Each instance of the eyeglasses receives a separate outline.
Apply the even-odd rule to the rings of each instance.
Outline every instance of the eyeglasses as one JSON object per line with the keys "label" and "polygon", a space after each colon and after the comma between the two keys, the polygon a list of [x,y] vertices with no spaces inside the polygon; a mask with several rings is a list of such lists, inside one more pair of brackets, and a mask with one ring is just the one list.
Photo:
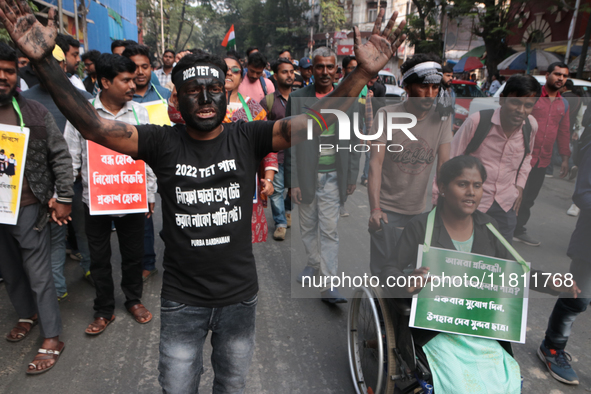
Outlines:
{"label": "eyeglasses", "polygon": [[84,66],[87,67],[88,67],[94,64],[95,63],[91,62],[89,63],[84,63]]}
{"label": "eyeglasses", "polygon": [[241,70],[240,67],[235,67],[237,66],[229,68],[229,72],[230,71],[234,74],[240,74]]}

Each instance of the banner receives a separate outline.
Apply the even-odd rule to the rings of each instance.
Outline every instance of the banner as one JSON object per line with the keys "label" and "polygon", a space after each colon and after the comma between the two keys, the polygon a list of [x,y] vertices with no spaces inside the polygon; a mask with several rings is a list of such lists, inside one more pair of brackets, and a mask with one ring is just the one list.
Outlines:
{"label": "banner", "polygon": [[132,213],[148,212],[146,165],[142,160],[135,161],[131,157],[111,150],[91,141],[87,141],[88,166],[89,209],[91,215],[127,214]]}
{"label": "banner", "polygon": [[522,343],[525,343],[530,273],[524,273],[523,267],[518,262],[452,250],[430,247],[428,252],[423,252],[423,245],[419,245],[418,266],[430,267],[429,274],[431,281],[419,293],[413,296],[411,313],[409,326],[443,332]]}
{"label": "banner", "polygon": [[168,106],[162,100],[150,101],[152,102],[139,103],[146,108],[149,114],[150,124],[165,126],[165,125],[170,126],[171,124],[170,119],[168,113]]}
{"label": "banner", "polygon": [[29,137],[29,129],[4,124],[0,124],[0,223],[3,224],[15,225],[17,223],[24,175],[24,170]]}

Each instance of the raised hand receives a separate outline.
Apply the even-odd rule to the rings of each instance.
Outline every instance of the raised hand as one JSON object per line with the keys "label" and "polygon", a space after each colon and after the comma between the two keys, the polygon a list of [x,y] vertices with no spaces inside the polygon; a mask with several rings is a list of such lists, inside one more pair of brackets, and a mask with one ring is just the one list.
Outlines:
{"label": "raised hand", "polygon": [[402,34],[402,30],[407,22],[403,20],[393,32],[392,31],[399,12],[394,12],[387,24],[383,32],[379,33],[385,11],[383,8],[379,14],[375,22],[371,37],[366,43],[362,45],[361,40],[361,35],[358,28],[354,26],[354,45],[355,57],[358,63],[358,67],[367,73],[370,78],[376,75],[385,65],[405,39],[406,35]]}
{"label": "raised hand", "polygon": [[48,13],[48,25],[45,27],[37,20],[30,8],[26,0],[0,0],[0,20],[4,25],[17,47],[32,61],[38,61],[49,55],[55,46],[55,40],[57,36],[57,29],[54,21],[55,17],[55,9],[51,7]]}

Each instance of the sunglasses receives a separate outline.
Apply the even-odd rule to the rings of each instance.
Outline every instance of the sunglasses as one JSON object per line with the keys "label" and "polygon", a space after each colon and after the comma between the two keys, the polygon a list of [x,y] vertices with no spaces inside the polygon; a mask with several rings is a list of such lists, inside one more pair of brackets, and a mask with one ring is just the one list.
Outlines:
{"label": "sunglasses", "polygon": [[230,68],[229,67],[229,71],[230,71],[234,74],[240,74],[241,70],[240,67],[235,66]]}

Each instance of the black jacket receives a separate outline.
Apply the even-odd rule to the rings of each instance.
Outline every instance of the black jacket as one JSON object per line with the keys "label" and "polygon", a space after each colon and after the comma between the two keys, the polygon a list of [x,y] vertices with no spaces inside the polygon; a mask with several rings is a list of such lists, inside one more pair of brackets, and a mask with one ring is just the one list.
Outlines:
{"label": "black jacket", "polygon": [[[291,177],[286,178],[286,188],[300,187],[302,195],[302,203],[310,204],[314,198],[316,193],[319,153],[319,137],[315,136],[313,140],[303,142],[290,148],[291,152],[286,151],[285,158],[285,168],[291,167]],[[351,130],[351,140],[336,140],[340,149],[336,154],[336,166],[337,170],[340,201],[344,202],[347,197],[347,184],[356,184],[359,169],[360,153],[351,148],[351,152],[348,151],[349,146],[359,144],[358,140]],[[317,101],[314,84],[311,84],[290,94],[286,109],[286,117],[307,112],[305,106],[311,106]]]}
{"label": "black jacket", "polygon": [[[397,243],[394,253],[395,260],[385,265],[380,274],[380,283],[386,283],[388,277],[397,277],[403,275],[408,276],[402,271],[408,267],[414,269],[416,265],[418,252],[418,245],[424,243],[428,212],[416,216],[405,228],[400,239]],[[472,253],[490,256],[508,260],[514,260],[512,255],[490,230],[485,225],[490,222],[498,229],[496,221],[487,215],[477,210],[472,215],[474,222],[474,236],[472,248]],[[431,246],[440,248],[456,250],[438,212],[436,213],[434,224]],[[421,348],[439,333],[435,331],[411,328],[416,349]],[[404,289],[392,287],[387,289],[389,298],[409,298],[409,293]],[[530,281],[531,289],[553,294],[558,294],[542,287],[543,281],[538,288],[533,287],[534,281]],[[505,341],[498,341],[507,352],[512,355],[510,343]],[[531,269],[532,274],[539,271]]]}
{"label": "black jacket", "polygon": [[52,115],[46,108],[36,101],[26,99],[21,95],[17,93],[16,98],[21,110],[25,126],[30,129],[30,134],[24,171],[25,176],[34,195],[41,202],[35,229],[40,231],[47,223],[48,202],[56,191],[58,203],[71,204],[74,195],[73,186],[74,181],[71,158],[66,141],[57,126]]}

